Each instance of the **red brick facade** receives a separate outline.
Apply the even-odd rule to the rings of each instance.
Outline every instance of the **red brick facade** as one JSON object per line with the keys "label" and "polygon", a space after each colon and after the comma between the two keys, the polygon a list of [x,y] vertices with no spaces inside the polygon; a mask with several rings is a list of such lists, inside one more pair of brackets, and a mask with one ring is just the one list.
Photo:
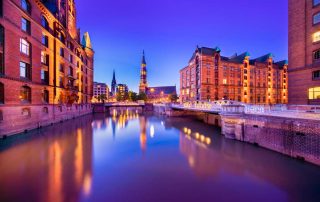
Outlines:
{"label": "red brick facade", "polygon": [[255,59],[250,60],[249,53],[227,57],[221,56],[219,47],[214,49],[203,47],[197,48],[187,66],[180,71],[180,102],[195,101],[209,101],[225,99],[257,104],[266,104],[287,103],[287,62],[283,61],[274,63],[271,53]]}
{"label": "red brick facade", "polygon": [[[76,27],[76,14],[74,0],[62,0],[51,3],[55,1],[25,0],[4,0],[0,2],[0,8],[2,8],[0,19],[0,45],[1,61],[5,61],[0,65],[0,102],[6,105],[17,105],[26,104],[30,105],[47,104],[59,104],[90,103],[93,93],[93,60],[94,54],[88,33],[85,33],[81,44],[80,39],[80,32]],[[26,41],[29,47],[22,45],[21,41]],[[54,6],[59,10],[53,10]],[[59,20],[54,16],[60,16]]]}
{"label": "red brick facade", "polygon": [[320,3],[317,4],[318,1],[308,0],[289,0],[289,69],[288,67],[289,75],[289,104],[320,104],[320,56],[319,58],[320,50],[320,34],[319,30],[320,26],[319,20],[320,16]]}

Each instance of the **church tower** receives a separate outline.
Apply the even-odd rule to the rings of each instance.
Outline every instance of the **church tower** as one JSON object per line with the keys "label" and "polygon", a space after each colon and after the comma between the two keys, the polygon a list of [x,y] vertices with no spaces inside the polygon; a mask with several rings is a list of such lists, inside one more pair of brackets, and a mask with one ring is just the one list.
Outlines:
{"label": "church tower", "polygon": [[117,84],[115,76],[115,71],[113,71],[113,76],[111,86],[111,90],[112,96],[115,96],[116,92],[116,88]]}
{"label": "church tower", "polygon": [[146,93],[146,92],[148,86],[147,81],[147,71],[146,67],[145,54],[143,50],[142,64],[141,62],[141,65],[140,78],[139,93]]}

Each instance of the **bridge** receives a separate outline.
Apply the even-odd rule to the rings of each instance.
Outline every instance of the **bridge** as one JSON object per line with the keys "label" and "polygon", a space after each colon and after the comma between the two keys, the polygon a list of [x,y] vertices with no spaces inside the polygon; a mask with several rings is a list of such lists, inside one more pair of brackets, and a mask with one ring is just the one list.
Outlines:
{"label": "bridge", "polygon": [[152,111],[152,106],[153,105],[142,102],[116,102],[112,103],[97,103],[93,104],[94,108],[93,109],[95,113],[106,113],[111,115],[115,115],[115,114],[119,115],[121,114],[132,113],[141,114],[144,112],[148,111]]}
{"label": "bridge", "polygon": [[297,118],[317,120],[320,120],[320,105],[287,105],[283,104],[269,105],[261,105],[249,104],[235,101],[225,100],[219,100],[212,102],[200,102],[202,101],[194,102],[188,102],[181,104],[173,104],[169,107],[174,110],[190,111],[199,112],[203,112],[213,114],[238,113],[262,115],[266,115],[280,117]]}

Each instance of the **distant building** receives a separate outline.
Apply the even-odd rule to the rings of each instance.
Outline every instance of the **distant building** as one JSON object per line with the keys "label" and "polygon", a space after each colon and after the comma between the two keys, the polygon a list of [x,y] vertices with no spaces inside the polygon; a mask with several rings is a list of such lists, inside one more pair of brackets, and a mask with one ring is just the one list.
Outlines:
{"label": "distant building", "polygon": [[320,104],[320,0],[289,0],[289,78],[289,104]]}
{"label": "distant building", "polygon": [[176,86],[168,86],[152,87],[148,87],[147,74],[147,66],[144,50],[143,52],[142,60],[141,64],[140,75],[139,94],[144,93],[147,95],[148,102],[170,102],[169,96],[173,94],[177,95],[176,90]]}
{"label": "distant building", "polygon": [[164,86],[162,87],[148,87],[146,92],[147,96],[149,102],[158,103],[172,102],[171,101],[170,99],[171,95],[177,95],[176,86]]}
{"label": "distant building", "polygon": [[127,85],[125,84],[118,84],[117,87],[117,93],[116,91],[117,95],[118,95],[122,97],[123,98],[125,98],[126,95],[126,93],[127,95],[129,90]]}
{"label": "distant building", "polygon": [[117,83],[115,73],[115,71],[113,71],[113,76],[111,84],[111,96],[115,96],[116,94]]}
{"label": "distant building", "polygon": [[139,93],[146,93],[148,85],[147,80],[147,70],[146,65],[145,54],[143,50],[143,55],[141,64],[140,77]]}
{"label": "distant building", "polygon": [[103,83],[94,82],[94,87],[93,85],[94,91],[93,89],[94,96],[97,100],[100,96],[101,99],[101,96],[105,96],[105,99],[108,100],[109,96],[109,88],[107,84]]}
{"label": "distant building", "polygon": [[247,52],[240,55],[236,54],[230,57],[221,56],[219,48],[215,48],[197,47],[188,65],[180,71],[180,102],[195,101],[211,101],[224,99],[257,104],[266,104],[287,103],[287,61],[274,62],[272,54],[268,54],[255,59],[250,59],[250,55]]}

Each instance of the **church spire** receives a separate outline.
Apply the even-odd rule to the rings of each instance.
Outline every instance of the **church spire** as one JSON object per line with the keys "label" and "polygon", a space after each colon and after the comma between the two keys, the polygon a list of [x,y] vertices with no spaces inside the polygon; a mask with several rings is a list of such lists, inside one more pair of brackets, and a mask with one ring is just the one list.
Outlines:
{"label": "church spire", "polygon": [[113,76],[111,86],[111,92],[113,96],[115,95],[117,82],[116,81],[115,70],[113,70]]}
{"label": "church spire", "polygon": [[147,71],[146,66],[145,53],[143,49],[142,63],[141,61],[140,79],[139,92],[140,93],[146,93],[148,85],[147,82]]}

